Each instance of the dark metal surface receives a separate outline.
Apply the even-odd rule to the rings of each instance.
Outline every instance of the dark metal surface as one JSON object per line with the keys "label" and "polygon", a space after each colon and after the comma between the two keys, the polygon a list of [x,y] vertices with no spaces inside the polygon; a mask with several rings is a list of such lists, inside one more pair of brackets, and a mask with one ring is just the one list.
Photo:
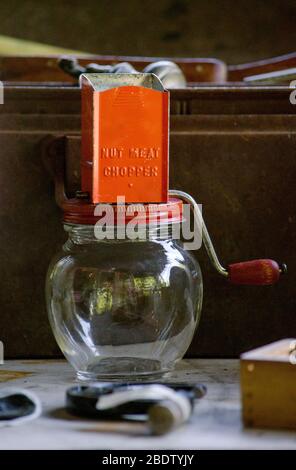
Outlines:
{"label": "dark metal surface", "polygon": [[[193,195],[201,203],[210,233],[223,262],[228,263],[260,257],[267,257],[288,261],[289,272],[278,285],[271,287],[231,286],[212,271],[204,250],[199,250],[196,254],[202,266],[205,288],[204,304],[200,326],[189,351],[190,356],[213,356],[228,357],[276,339],[296,335],[295,304],[296,293],[293,273],[296,268],[296,221],[295,108],[289,101],[290,90],[283,88],[222,89],[205,88],[193,90],[176,90],[171,92],[171,132],[170,187],[183,190]],[[1,146],[0,251],[0,338],[4,343],[6,357],[54,356],[60,354],[52,336],[45,311],[44,292],[44,280],[48,263],[65,238],[60,220],[60,214],[54,200],[54,188],[41,157],[41,141],[47,134],[77,136],[68,140],[66,175],[68,190],[76,190],[79,169],[80,91],[74,88],[6,88],[4,94],[5,104],[0,106],[0,142]]]}

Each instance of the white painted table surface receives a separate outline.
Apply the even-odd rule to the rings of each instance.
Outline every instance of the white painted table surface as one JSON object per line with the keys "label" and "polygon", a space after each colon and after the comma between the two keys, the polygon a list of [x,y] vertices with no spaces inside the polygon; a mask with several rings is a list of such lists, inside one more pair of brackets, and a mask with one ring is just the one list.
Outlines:
{"label": "white painted table surface", "polygon": [[[66,389],[75,383],[74,371],[65,361],[23,360],[8,361],[0,367],[0,387],[23,387],[34,392],[40,397],[43,407],[42,416],[33,421],[16,426],[0,428],[0,449],[133,449],[283,449],[296,449],[296,432],[244,429],[241,419],[241,412],[239,382],[239,364],[237,360],[193,359],[182,361],[176,371],[170,376],[170,380],[205,383],[208,390],[205,397],[197,401],[191,421],[168,435],[157,437],[142,434],[142,425],[129,425],[117,423],[105,423],[71,416],[64,408]],[[28,373],[27,375],[17,374],[17,372]]]}

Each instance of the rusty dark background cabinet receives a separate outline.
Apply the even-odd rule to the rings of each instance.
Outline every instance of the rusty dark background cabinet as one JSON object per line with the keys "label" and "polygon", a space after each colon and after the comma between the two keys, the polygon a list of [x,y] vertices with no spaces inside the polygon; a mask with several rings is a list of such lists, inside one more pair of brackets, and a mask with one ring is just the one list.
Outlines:
{"label": "rusty dark background cabinet", "polygon": [[[296,221],[295,108],[289,101],[290,90],[284,87],[264,88],[216,87],[194,89],[176,90],[171,93],[171,144],[170,187],[187,191],[203,204],[203,213],[217,250],[225,263],[261,257],[269,257],[289,263],[289,272],[278,285],[271,287],[238,287],[229,285],[213,271],[203,249],[196,252],[203,270],[205,289],[201,324],[188,353],[189,356],[232,357],[245,350],[279,338],[296,335],[296,293],[294,277],[296,266]],[[60,354],[50,330],[45,310],[44,293],[44,280],[49,260],[64,240],[60,213],[54,201],[53,185],[41,159],[41,140],[48,135],[80,136],[80,90],[74,87],[6,87],[4,104],[0,106],[0,188],[0,333],[7,357],[52,357]]]}

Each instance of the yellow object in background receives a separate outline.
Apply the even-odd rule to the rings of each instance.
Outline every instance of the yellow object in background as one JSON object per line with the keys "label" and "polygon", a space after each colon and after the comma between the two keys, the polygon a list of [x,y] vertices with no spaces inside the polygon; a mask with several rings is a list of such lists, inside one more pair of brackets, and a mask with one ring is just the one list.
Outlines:
{"label": "yellow object in background", "polygon": [[66,54],[70,54],[81,55],[85,54],[90,55],[85,52],[78,51],[36,42],[0,35],[0,55],[5,56],[10,56],[17,55],[15,56],[26,55],[39,55]]}

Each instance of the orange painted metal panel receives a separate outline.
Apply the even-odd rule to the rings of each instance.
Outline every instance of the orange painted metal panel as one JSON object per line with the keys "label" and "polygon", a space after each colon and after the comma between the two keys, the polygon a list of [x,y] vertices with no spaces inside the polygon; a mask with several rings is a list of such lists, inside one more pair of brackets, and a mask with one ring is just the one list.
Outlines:
{"label": "orange painted metal panel", "polygon": [[82,179],[82,191],[89,192],[93,203],[105,202],[116,203],[118,196],[124,196],[126,202],[168,202],[168,137],[169,115],[169,93],[138,86],[123,86],[101,91],[94,91],[89,83],[83,83],[82,90],[82,157],[81,161]]}

